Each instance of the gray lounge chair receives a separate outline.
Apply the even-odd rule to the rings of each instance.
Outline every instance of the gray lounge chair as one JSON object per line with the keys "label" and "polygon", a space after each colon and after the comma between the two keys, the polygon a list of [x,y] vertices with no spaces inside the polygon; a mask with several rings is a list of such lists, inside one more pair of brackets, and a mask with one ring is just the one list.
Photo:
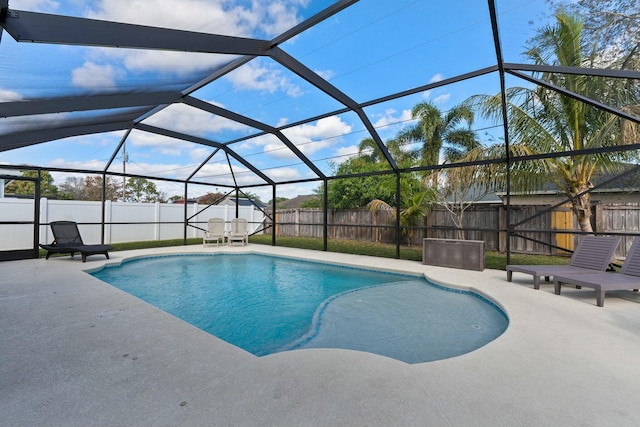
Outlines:
{"label": "gray lounge chair", "polygon": [[534,282],[534,289],[539,289],[540,283],[540,277],[544,276],[547,283],[551,276],[562,274],[587,274],[605,271],[610,262],[615,250],[619,243],[621,237],[613,236],[585,236],[578,245],[571,258],[568,265],[506,265],[507,277],[507,281],[511,283],[513,272],[519,272],[532,275]]}
{"label": "gray lounge chair", "polygon": [[47,250],[46,260],[54,253],[69,253],[73,257],[76,251],[82,255],[82,261],[86,263],[86,257],[90,255],[103,254],[109,259],[108,251],[114,248],[109,245],[85,245],[82,240],[76,222],[68,221],[57,221],[49,223],[54,236],[54,240],[52,244],[48,245],[40,245],[43,249]]}
{"label": "gray lounge chair", "polygon": [[636,238],[633,243],[628,253],[620,273],[612,272],[605,272],[586,275],[564,274],[554,276],[554,282],[555,294],[561,295],[561,284],[569,284],[574,286],[591,288],[595,290],[597,306],[603,307],[605,295],[607,291],[632,289],[637,292],[640,287],[640,238]]}

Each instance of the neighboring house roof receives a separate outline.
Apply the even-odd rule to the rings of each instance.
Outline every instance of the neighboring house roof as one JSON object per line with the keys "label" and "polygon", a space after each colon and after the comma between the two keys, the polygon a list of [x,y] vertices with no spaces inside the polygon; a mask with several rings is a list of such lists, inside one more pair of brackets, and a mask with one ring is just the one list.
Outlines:
{"label": "neighboring house roof", "polygon": [[[477,185],[472,185],[465,190],[463,194],[457,194],[457,198],[458,197],[462,196],[465,201],[470,201],[474,203],[501,203],[502,201],[498,193],[494,192],[489,192],[485,194],[485,190]],[[446,196],[446,201],[450,203],[455,201],[455,197],[452,195]]]}
{"label": "neighboring house roof", "polygon": [[[238,206],[251,206],[255,207],[256,206],[263,209],[267,205],[260,201],[252,201],[248,199],[244,198],[238,198]],[[224,205],[235,206],[236,197],[227,197],[217,205]]]}
{"label": "neighboring house roof", "polygon": [[[593,190],[593,193],[602,193],[623,192],[636,191],[640,190],[640,169],[628,173],[622,176],[621,175],[637,165],[625,165],[621,170],[614,172],[594,173],[591,181],[594,187],[599,187]],[[540,195],[558,194],[562,193],[561,189],[554,183],[547,181],[540,189],[528,192],[512,192],[511,195],[527,195],[531,196]],[[505,192],[497,192],[500,197],[504,196]],[[619,175],[621,177],[616,179]]]}
{"label": "neighboring house roof", "polygon": [[316,199],[320,197],[314,193],[310,195],[299,195],[291,199],[284,201],[278,203],[278,209],[296,209],[300,208],[303,203],[309,200]]}
{"label": "neighboring house roof", "polygon": [[[182,198],[174,201],[172,202],[175,204],[184,204],[186,199]],[[187,204],[194,204],[198,202],[196,199],[190,198],[191,199],[187,199]]]}

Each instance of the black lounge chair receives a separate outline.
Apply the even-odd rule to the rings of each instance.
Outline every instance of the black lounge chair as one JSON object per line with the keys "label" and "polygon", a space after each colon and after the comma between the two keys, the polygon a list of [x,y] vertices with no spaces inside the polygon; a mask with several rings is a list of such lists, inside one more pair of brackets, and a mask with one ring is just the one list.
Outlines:
{"label": "black lounge chair", "polygon": [[548,283],[551,276],[570,274],[591,274],[600,272],[606,270],[620,241],[620,237],[616,236],[585,236],[578,245],[570,260],[568,265],[506,265],[507,277],[507,281],[511,283],[513,271],[532,275],[534,280],[534,289],[539,289],[540,285],[540,278],[543,276]]}
{"label": "black lounge chair", "polygon": [[76,251],[82,255],[82,261],[86,263],[86,257],[90,255],[103,254],[109,259],[108,251],[114,248],[109,245],[84,245],[78,229],[77,223],[72,221],[56,221],[50,223],[51,228],[54,236],[54,240],[52,244],[48,245],[39,245],[47,251],[46,260],[54,253],[69,253],[73,257]]}

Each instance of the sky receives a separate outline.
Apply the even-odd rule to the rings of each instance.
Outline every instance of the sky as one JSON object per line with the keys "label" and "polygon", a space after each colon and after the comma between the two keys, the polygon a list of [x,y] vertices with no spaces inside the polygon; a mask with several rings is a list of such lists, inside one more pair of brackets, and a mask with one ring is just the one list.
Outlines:
{"label": "sky", "polygon": [[[279,46],[286,52],[360,104],[496,64],[487,1],[469,0],[438,2],[426,0],[363,0]],[[5,31],[0,41],[0,103],[35,98],[143,91],[183,89],[233,60],[234,56],[111,48],[18,43]],[[302,0],[244,1],[222,0],[9,0],[9,9],[39,12],[269,40],[330,5],[330,1]],[[195,97],[277,128],[345,107],[270,58],[258,58],[191,94]],[[141,122],[217,142],[248,138],[231,145],[233,151],[253,164],[276,182],[316,178],[316,174],[272,135],[247,137],[259,133],[254,129],[183,104],[174,104]],[[212,148],[142,131],[133,131],[126,141],[127,163],[123,152],[118,152],[109,171],[187,179],[213,152]],[[370,135],[355,113],[347,113],[284,129],[283,134],[325,174],[330,175],[340,163],[356,153],[359,142]],[[76,137],[0,152],[0,164],[27,164],[53,167],[103,170],[125,132],[121,131]],[[385,142],[412,123],[410,109],[419,102],[432,101],[444,112],[475,94],[496,94],[500,86],[496,73],[365,107],[365,114]],[[526,42],[550,15],[546,2],[541,0],[496,0],[505,62],[525,62],[522,54]],[[251,187],[265,182],[238,161],[219,152],[194,176],[194,180],[232,186],[234,180],[266,202],[272,198],[271,186]],[[123,111],[78,112],[0,119],[0,135],[18,130],[52,126],[70,120],[84,121],[94,115],[127,113]],[[303,182],[279,186],[277,196],[289,198],[311,193],[320,183]],[[500,136],[491,124],[477,120],[473,127],[487,144]],[[167,196],[184,194],[183,184],[154,181]],[[197,197],[217,188],[191,185],[189,197]],[[61,184],[69,174],[54,172],[55,184]],[[507,81],[517,86],[524,82]]]}

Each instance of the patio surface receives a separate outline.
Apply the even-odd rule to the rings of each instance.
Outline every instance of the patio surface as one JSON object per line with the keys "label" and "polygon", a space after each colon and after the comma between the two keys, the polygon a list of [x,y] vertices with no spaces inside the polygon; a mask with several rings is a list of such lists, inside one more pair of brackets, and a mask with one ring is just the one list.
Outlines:
{"label": "patio surface", "polygon": [[[514,273],[514,283],[506,282],[506,272],[493,270],[478,272],[424,266],[416,262],[255,245],[243,247],[205,248],[194,246],[112,253],[111,261],[92,255],[86,263],[67,257],[0,263],[0,426],[148,426],[163,425],[204,426],[640,426],[640,295],[629,291],[608,293],[604,308],[596,307],[594,291],[563,288],[563,296],[553,294],[553,284],[543,284],[540,291],[533,290],[531,276]],[[501,305],[510,318],[510,326],[502,336],[477,351],[447,360],[411,365],[381,356],[354,351],[327,349],[299,350],[257,358],[82,272],[88,269],[142,254],[216,251],[257,252],[422,273],[435,282],[477,290]]]}

